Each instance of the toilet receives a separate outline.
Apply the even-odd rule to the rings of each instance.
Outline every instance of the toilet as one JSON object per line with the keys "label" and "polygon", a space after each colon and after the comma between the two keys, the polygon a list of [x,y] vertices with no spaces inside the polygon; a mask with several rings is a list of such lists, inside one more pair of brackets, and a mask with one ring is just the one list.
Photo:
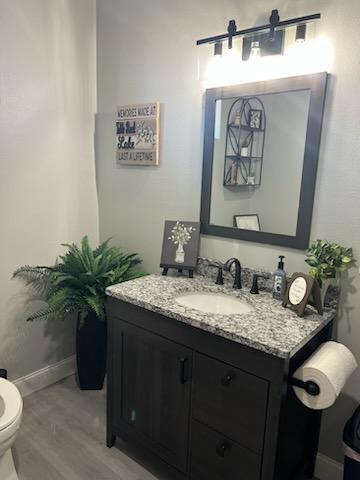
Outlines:
{"label": "toilet", "polygon": [[23,406],[22,398],[19,391],[16,386],[9,381],[2,378],[0,378],[0,480],[19,480],[15,468],[11,448],[16,438],[21,422]]}

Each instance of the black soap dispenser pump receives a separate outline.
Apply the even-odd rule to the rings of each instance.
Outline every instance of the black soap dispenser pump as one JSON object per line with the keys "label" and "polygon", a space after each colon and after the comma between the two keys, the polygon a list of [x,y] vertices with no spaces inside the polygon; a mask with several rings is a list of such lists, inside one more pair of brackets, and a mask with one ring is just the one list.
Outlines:
{"label": "black soap dispenser pump", "polygon": [[281,255],[280,254],[279,259],[278,267],[273,274],[273,298],[280,300],[284,297],[286,289],[287,280],[286,273],[284,270],[284,260],[285,256]]}

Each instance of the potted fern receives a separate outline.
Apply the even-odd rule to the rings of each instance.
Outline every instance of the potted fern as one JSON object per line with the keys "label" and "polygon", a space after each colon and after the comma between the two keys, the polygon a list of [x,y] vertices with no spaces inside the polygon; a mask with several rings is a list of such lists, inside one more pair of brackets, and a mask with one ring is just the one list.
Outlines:
{"label": "potted fern", "polygon": [[346,248],[338,244],[329,242],[325,240],[316,240],[311,245],[307,253],[306,263],[310,266],[310,275],[317,280],[322,291],[322,300],[325,300],[326,293],[331,281],[337,278],[339,274],[340,274],[349,268],[354,262],[352,248]]}
{"label": "potted fern", "polygon": [[124,253],[117,246],[109,246],[109,239],[93,250],[90,246],[88,239],[85,235],[79,246],[75,244],[63,244],[67,249],[66,253],[58,259],[53,266],[22,266],[14,272],[13,278],[20,278],[37,292],[39,298],[46,302],[47,306],[27,318],[28,322],[45,318],[55,318],[60,319],[72,314],[77,315],[76,353],[77,359],[77,369],[79,385],[82,390],[97,390],[103,387],[106,370],[106,314],[105,307],[106,297],[105,290],[108,286],[142,276],[142,272],[138,270],[138,266],[141,261],[137,255]]}

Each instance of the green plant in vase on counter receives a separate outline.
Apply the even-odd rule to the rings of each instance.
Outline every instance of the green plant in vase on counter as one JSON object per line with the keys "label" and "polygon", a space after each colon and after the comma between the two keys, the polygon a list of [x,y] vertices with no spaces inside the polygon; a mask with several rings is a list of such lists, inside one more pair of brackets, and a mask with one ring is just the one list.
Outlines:
{"label": "green plant in vase on counter", "polygon": [[336,279],[338,275],[351,267],[354,262],[352,248],[346,248],[336,243],[332,243],[325,240],[316,240],[311,245],[307,253],[306,263],[311,267],[309,272],[312,277],[316,279],[322,291],[323,298],[332,279]]}

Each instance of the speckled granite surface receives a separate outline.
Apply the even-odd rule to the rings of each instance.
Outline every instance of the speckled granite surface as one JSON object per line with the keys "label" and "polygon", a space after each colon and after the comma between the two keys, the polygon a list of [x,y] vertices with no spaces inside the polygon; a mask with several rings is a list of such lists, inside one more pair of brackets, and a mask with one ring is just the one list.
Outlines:
{"label": "speckled granite surface", "polygon": [[[263,291],[258,295],[251,295],[247,287],[240,290],[235,290],[231,287],[232,283],[227,281],[227,285],[221,286],[215,285],[213,280],[205,276],[199,275],[192,279],[185,277],[151,275],[109,287],[106,291],[108,295],[204,330],[278,357],[285,358],[294,354],[297,350],[335,317],[336,312],[335,308],[327,309],[323,316],[319,316],[312,308],[308,308],[303,318],[299,318],[296,314],[289,309],[284,309],[279,301],[273,299],[269,292]],[[254,308],[251,312],[239,315],[223,315],[206,313],[179,305],[175,300],[178,295],[193,292],[209,292],[226,294],[237,297],[250,304]]]}

